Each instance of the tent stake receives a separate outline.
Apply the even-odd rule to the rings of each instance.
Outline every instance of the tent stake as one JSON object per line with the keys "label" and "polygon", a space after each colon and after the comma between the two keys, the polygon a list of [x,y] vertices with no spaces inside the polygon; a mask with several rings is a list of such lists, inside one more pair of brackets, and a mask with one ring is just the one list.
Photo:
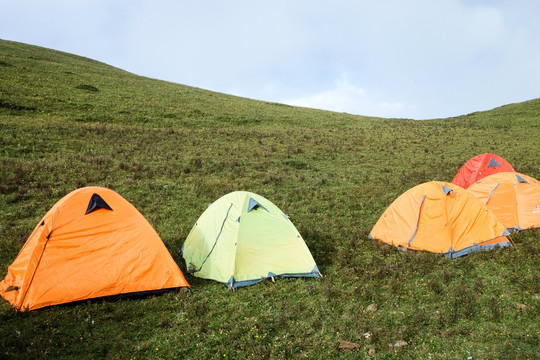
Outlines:
{"label": "tent stake", "polygon": [[507,237],[510,241],[512,244],[515,250],[516,246],[516,245],[512,239],[510,235],[507,235]]}

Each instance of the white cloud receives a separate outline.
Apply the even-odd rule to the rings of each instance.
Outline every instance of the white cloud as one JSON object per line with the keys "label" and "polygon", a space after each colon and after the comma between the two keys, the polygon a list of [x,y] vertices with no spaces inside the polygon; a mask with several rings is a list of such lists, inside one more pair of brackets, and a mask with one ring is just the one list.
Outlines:
{"label": "white cloud", "polygon": [[399,102],[383,101],[374,97],[363,89],[356,86],[343,79],[335,80],[334,86],[330,89],[297,98],[280,100],[280,102],[291,105],[296,106],[321,109],[360,115],[366,115],[380,117],[402,117],[402,114],[406,112],[410,106]]}

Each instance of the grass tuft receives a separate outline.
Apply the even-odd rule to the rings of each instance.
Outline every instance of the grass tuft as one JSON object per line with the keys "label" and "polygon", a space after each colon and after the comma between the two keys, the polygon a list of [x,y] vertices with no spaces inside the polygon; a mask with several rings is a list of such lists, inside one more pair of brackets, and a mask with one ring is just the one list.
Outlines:
{"label": "grass tuft", "polygon": [[98,88],[92,85],[85,84],[81,84],[74,87],[77,89],[85,90],[91,92],[98,92],[99,90]]}

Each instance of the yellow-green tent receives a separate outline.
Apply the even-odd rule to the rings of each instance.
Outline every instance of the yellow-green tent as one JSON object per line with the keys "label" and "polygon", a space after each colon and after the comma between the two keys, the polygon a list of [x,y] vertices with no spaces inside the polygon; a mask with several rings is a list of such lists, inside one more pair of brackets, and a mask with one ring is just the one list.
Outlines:
{"label": "yellow-green tent", "polygon": [[261,196],[246,191],[236,191],[223,196],[209,206],[199,218],[186,239],[182,251],[189,273],[202,278],[215,280],[224,283],[231,289],[254,284],[266,279],[278,276],[287,277],[319,277],[320,273],[310,252],[301,236],[287,216],[273,203]]}

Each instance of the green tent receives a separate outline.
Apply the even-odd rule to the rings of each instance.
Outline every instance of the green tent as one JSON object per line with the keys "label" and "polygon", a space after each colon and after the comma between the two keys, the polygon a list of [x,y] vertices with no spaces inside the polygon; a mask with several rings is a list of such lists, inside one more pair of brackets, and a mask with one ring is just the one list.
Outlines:
{"label": "green tent", "polygon": [[288,277],[319,277],[320,273],[310,252],[301,236],[287,216],[273,203],[261,196],[246,191],[237,191],[226,195],[209,205],[191,230],[183,246],[182,252],[189,272],[201,278],[212,279],[226,284],[230,289],[255,284],[265,279],[277,276]]}

